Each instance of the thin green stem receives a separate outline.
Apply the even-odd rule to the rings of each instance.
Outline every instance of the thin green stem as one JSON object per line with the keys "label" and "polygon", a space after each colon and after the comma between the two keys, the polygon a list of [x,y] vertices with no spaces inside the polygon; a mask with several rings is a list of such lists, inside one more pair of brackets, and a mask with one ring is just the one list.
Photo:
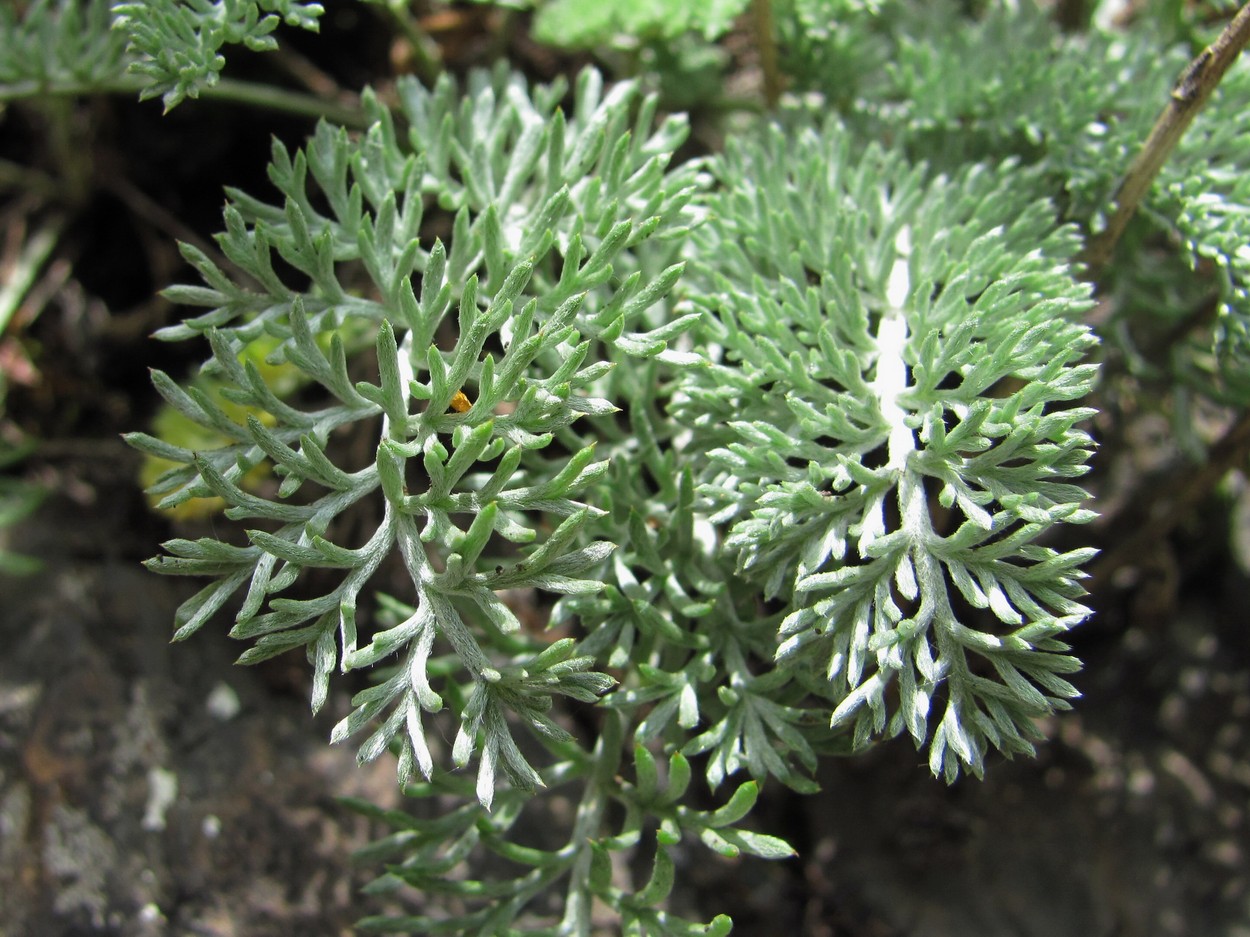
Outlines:
{"label": "thin green stem", "polygon": [[111,94],[137,94],[144,88],[144,82],[136,77],[118,75],[96,81],[44,81],[26,80],[0,86],[0,104],[36,98],[63,97],[82,97]]}
{"label": "thin green stem", "polygon": [[407,41],[411,51],[413,72],[427,85],[431,85],[443,71],[443,64],[438,46],[413,17],[409,11],[405,0],[387,0],[385,7],[390,14],[390,18],[399,29]]}
{"label": "thin green stem", "polygon": [[201,95],[206,98],[228,101],[313,118],[323,118],[338,125],[354,129],[367,129],[370,122],[364,111],[358,107],[325,100],[309,95],[263,84],[223,78],[215,85],[202,90]]}
{"label": "thin green stem", "polygon": [[517,32],[520,16],[519,10],[507,7],[501,7],[495,26],[491,33],[490,54],[490,59],[506,58],[510,39]]}
{"label": "thin green stem", "polygon": [[588,937],[592,898],[589,883],[593,852],[589,844],[600,830],[608,799],[606,793],[613,782],[620,761],[621,749],[625,733],[625,714],[608,709],[604,714],[601,734],[598,739],[592,757],[594,768],[587,780],[569,844],[577,850],[571,868],[564,915],[559,931],[562,937]]}
{"label": "thin green stem", "polygon": [[[369,121],[362,108],[321,99],[314,96],[258,83],[222,78],[214,85],[200,90],[200,97],[225,101],[312,118],[323,118],[335,124],[354,129],[367,129]],[[39,98],[61,98],[113,94],[138,95],[146,85],[139,77],[118,76],[101,82],[60,81],[48,82],[24,81],[0,87],[0,103]]]}

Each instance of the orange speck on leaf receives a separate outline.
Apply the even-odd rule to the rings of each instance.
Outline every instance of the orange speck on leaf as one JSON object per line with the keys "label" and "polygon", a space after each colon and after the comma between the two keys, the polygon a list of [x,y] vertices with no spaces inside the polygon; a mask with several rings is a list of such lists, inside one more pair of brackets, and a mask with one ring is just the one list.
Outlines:
{"label": "orange speck on leaf", "polygon": [[466,413],[472,406],[472,402],[463,392],[458,390],[453,396],[450,402],[450,408],[459,413]]}

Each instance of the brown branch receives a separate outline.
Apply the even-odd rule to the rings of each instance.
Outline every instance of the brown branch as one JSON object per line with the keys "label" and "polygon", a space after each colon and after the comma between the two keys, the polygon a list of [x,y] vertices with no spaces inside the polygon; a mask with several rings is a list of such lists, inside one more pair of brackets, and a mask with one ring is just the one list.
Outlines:
{"label": "brown branch", "polygon": [[763,75],[765,100],[769,109],[775,109],[784,89],[784,79],[779,66],[777,44],[772,11],[771,0],[753,0],[754,31]]}
{"label": "brown branch", "polygon": [[1092,279],[1106,265],[1136,209],[1178,142],[1237,57],[1250,40],[1250,3],[1246,3],[1217,39],[1193,60],[1174,85],[1167,104],[1158,118],[1147,140],[1122,179],[1115,197],[1115,209],[1105,229],[1091,240],[1081,258],[1088,266]]}

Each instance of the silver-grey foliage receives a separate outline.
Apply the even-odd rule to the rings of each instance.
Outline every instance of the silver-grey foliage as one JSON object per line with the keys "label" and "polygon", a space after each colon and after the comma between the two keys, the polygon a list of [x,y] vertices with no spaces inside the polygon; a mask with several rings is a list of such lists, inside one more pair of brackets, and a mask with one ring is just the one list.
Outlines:
{"label": "silver-grey foliage", "polygon": [[[392,754],[406,795],[425,801],[419,815],[356,804],[392,830],[361,856],[387,865],[371,891],[420,890],[412,915],[366,919],[363,930],[441,934],[590,935],[600,905],[631,935],[727,934],[729,918],[690,922],[666,910],[677,871],[697,844],[725,856],[790,857],[788,844],[743,825],[764,784],[812,792],[820,759],[906,733],[943,779],[982,772],[992,752],[1031,753],[1040,720],[1077,696],[1066,633],[1083,620],[1084,523],[1096,338],[1082,321],[1093,305],[1074,261],[1188,51],[1145,33],[1061,32],[1042,11],[1011,3],[968,19],[951,4],[869,0],[795,0],[775,4],[780,61],[795,92],[818,91],[821,117],[804,105],[736,124],[724,152],[683,161],[689,127],[631,81],[613,86],[588,69],[573,84],[532,85],[504,67],[426,86],[400,78],[393,111],[365,88],[363,132],[322,122],[297,152],[275,141],[268,173],[278,197],[229,190],[218,260],[189,245],[181,249],[202,280],[165,293],[193,312],[158,335],[207,345],[206,382],[153,375],[166,403],[222,442],[199,450],[137,432],[134,447],[175,464],[152,486],[165,508],[208,497],[226,503],[220,536],[170,540],[150,569],[207,580],[176,614],[178,640],[229,614],[248,663],[302,648],[313,668],[312,708],[326,705],[336,673],[370,672],[331,738],[356,743],[361,762]],[[1145,201],[1137,246],[1161,232],[1176,246],[1160,274],[1153,253],[1131,249],[1104,277],[1111,337],[1126,371],[1167,385],[1179,437],[1196,405],[1250,406],[1245,74],[1231,75]],[[272,50],[280,24],[316,30],[323,7],[294,0],[38,0],[0,12],[0,100],[118,90],[162,97],[167,108],[215,88],[231,44]],[[635,29],[634,43],[699,28],[718,35],[744,5],[736,0],[656,22],[654,4],[546,4],[546,24],[569,41]],[[1186,339],[1154,358],[1134,340],[1153,316],[1165,337],[1187,322]],[[1174,288],[1182,263],[1212,268],[1215,277]],[[1202,298],[1215,324],[1192,321]]]}
{"label": "silver-grey foliage", "polygon": [[[362,736],[361,761],[393,749],[409,794],[473,796],[460,810],[435,822],[386,813],[397,832],[372,852],[395,863],[376,886],[440,890],[479,846],[530,869],[514,879],[481,879],[473,888],[491,900],[440,922],[426,915],[368,921],[369,928],[440,933],[587,933],[593,900],[607,901],[637,933],[705,932],[660,910],[686,833],[726,855],[788,856],[786,843],[737,827],[769,776],[808,792],[818,757],[906,729],[929,748],[933,770],[952,779],[962,763],[979,773],[987,747],[1029,751],[1033,720],[1073,696],[1062,633],[1083,618],[1078,565],[1089,551],[1058,552],[1036,542],[1055,525],[1089,519],[1076,485],[1090,450],[1075,400],[1091,385],[1090,334],[1076,322],[1089,297],[1065,266],[1076,242],[1049,205],[1002,181],[1014,167],[978,166],[946,179],[876,147],[860,153],[839,125],[804,122],[744,139],[707,165],[669,166],[686,126],[672,117],[653,128],[655,100],[583,72],[566,116],[562,87],[532,89],[503,71],[427,91],[412,81],[399,87],[404,130],[370,97],[371,130],[357,137],[323,123],[300,153],[275,144],[270,176],[284,198],[276,205],[232,190],[220,249],[247,277],[227,274],[194,248],[183,248],[207,285],[174,287],[168,297],[207,310],[162,333],[167,340],[207,336],[214,353],[207,367],[252,414],[240,423],[207,394],[156,374],[157,388],[174,408],[233,442],[199,453],[138,433],[137,447],[180,463],[155,484],[166,505],[216,495],[247,528],[248,543],[172,540],[152,569],[212,578],[178,613],[178,637],[186,638],[242,593],[232,634],[253,642],[245,663],[303,646],[314,668],[313,707],[324,704],[334,671],[383,667],[332,737]],[[509,833],[540,787],[580,793],[576,821],[560,849],[520,847]],[[571,634],[551,643],[524,630],[506,596],[518,588],[562,595],[551,621]],[[657,824],[651,880],[622,890],[608,856],[641,845],[648,820]],[[279,397],[243,352],[259,341],[302,374],[303,392]],[[722,807],[705,813],[683,803],[693,757],[702,756],[712,789],[744,771]],[[597,739],[586,742],[560,714],[557,698],[604,706]],[[542,924],[528,906],[560,880],[567,892],[558,924]],[[335,461],[346,436],[374,454],[355,471]],[[253,492],[243,480],[261,462],[274,467],[277,491]],[[427,729],[448,708],[459,729],[449,751]],[[467,789],[452,772],[474,760],[478,777]],[[549,753],[544,763],[517,730],[524,725]],[[608,827],[610,802],[624,807],[624,826]],[[451,234],[445,242],[424,233],[431,218]],[[396,595],[365,605],[377,581]]]}
{"label": "silver-grey foliage", "polygon": [[[365,92],[370,129],[357,135],[323,122],[300,152],[275,144],[270,170],[278,202],[231,190],[220,246],[233,271],[186,246],[204,281],[166,294],[202,311],[161,332],[166,340],[207,339],[223,400],[157,373],[156,387],[172,406],[230,442],[197,452],[140,433],[135,446],[179,464],[155,484],[166,505],[219,496],[248,539],[172,540],[151,568],[210,580],[177,614],[182,639],[229,607],[248,662],[304,647],[314,670],[313,707],[325,704],[336,671],[376,671],[332,736],[359,739],[361,761],[393,752],[407,794],[457,806],[430,818],[360,807],[394,829],[366,853],[389,869],[372,887],[459,895],[458,910],[368,919],[365,930],[454,934],[590,934],[595,902],[607,904],[631,934],[726,933],[729,921],[687,922],[663,910],[683,853],[694,840],[725,855],[789,856],[789,845],[741,825],[768,779],[810,792],[819,758],[906,732],[944,778],[983,771],[988,752],[1031,752],[1038,719],[1076,696],[1065,633],[1085,618],[1081,565],[1093,553],[1064,532],[1091,519],[1078,478],[1088,469],[1092,334],[1080,321],[1092,302],[1071,268],[1080,237],[1053,201],[1054,165],[993,156],[1016,131],[992,128],[932,167],[911,156],[946,120],[938,109],[928,130],[906,115],[897,148],[864,143],[900,109],[889,89],[933,81],[920,67],[871,86],[846,125],[795,110],[732,141],[722,155],[676,164],[686,122],[658,118],[655,99],[585,71],[574,88],[533,86],[501,69],[426,88],[401,80],[395,115]],[[516,592],[557,597],[545,636],[518,621]],[[569,824],[536,845],[524,830],[560,801],[575,801]],[[300,375],[298,388],[272,386],[253,360],[257,347]],[[179,73],[174,61],[160,86],[175,101],[213,73]],[[631,883],[612,853],[642,850],[651,872]],[[720,806],[696,809],[688,785],[700,769]],[[1097,202],[1101,176],[1077,179],[1069,206]],[[275,474],[268,488],[248,480],[261,464]],[[564,892],[555,911],[540,900],[555,888]]]}
{"label": "silver-grey foliage", "polygon": [[776,657],[783,666],[816,666],[825,672],[832,725],[853,727],[855,744],[905,730],[928,747],[932,770],[952,780],[963,763],[979,775],[987,748],[1030,752],[1036,717],[1065,706],[1076,690],[1061,676],[1078,668],[1059,637],[1089,614],[1080,603],[1079,568],[1090,550],[1059,552],[1038,542],[1058,524],[1089,521],[1084,492],[1070,481],[1086,471],[1092,440],[1078,427],[1093,411],[1071,404],[1091,391],[1096,368],[1083,362],[1095,340],[1079,318],[1090,306],[1089,291],[1067,268],[1078,244],[1074,230],[1058,225],[1052,204],[1033,198],[1018,166],[973,165],[953,178],[935,177],[874,145],[857,152],[852,137],[833,122],[792,131],[771,130],[757,144],[731,145],[719,165],[721,188],[697,240],[716,366],[694,374],[681,413],[711,448],[700,492],[714,523],[727,526],[726,548],[767,595],[787,601]]}

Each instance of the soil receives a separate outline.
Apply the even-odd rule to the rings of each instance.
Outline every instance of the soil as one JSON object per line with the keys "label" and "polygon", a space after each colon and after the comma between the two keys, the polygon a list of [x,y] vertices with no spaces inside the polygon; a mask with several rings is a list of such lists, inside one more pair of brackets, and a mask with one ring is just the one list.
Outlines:
{"label": "soil", "polygon": [[[317,719],[309,715],[306,667],[296,654],[250,669],[232,665],[241,648],[211,626],[184,644],[169,645],[174,609],[197,585],[150,574],[139,565],[165,538],[196,535],[149,511],[136,483],[138,460],[117,434],[144,426],[155,406],[146,367],[185,372],[190,351],[145,337],[174,314],[155,291],[189,276],[169,246],[174,236],[205,236],[218,227],[223,183],[261,192],[270,132],[297,143],[307,126],[201,103],[162,121],[155,106],[108,99],[78,105],[93,163],[88,192],[68,207],[12,199],[2,217],[8,232],[59,212],[68,220],[41,317],[27,324],[20,348],[27,370],[10,366],[9,418],[43,442],[23,471],[52,490],[41,510],[7,534],[8,545],[43,560],[43,572],[0,580],[0,933],[12,937],[266,937],[350,934],[354,921],[380,907],[359,888],[377,872],[350,859],[379,830],[336,800],[350,795],[398,807],[391,765],[356,766],[352,749],[327,745],[330,727],[348,706],[341,688]],[[1244,619],[1250,581],[1223,546],[1227,519],[1215,514],[1178,533],[1096,596],[1099,615],[1073,637],[1085,668],[1075,709],[1049,721],[1037,758],[990,763],[985,781],[936,782],[912,747],[901,741],[821,768],[822,794],[802,798],[770,787],[757,810],[759,828],[789,839],[800,855],[789,862],[723,861],[692,853],[674,901],[707,917],[724,910],[735,918],[737,935],[832,937],[1250,937],[1250,634]],[[38,163],[44,117],[15,109],[0,126],[0,156]],[[302,49],[348,85],[358,84],[330,29],[329,46]]]}

